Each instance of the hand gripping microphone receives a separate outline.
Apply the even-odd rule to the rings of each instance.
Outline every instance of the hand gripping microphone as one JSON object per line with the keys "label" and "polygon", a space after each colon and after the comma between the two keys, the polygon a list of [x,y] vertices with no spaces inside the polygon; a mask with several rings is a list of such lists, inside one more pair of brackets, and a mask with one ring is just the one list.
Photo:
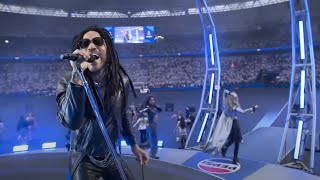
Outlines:
{"label": "hand gripping microphone", "polygon": [[[84,57],[82,55],[72,54],[66,53],[61,55],[60,54],[60,59],[64,59],[74,61],[85,61]],[[99,58],[99,56],[95,54],[90,54],[90,56],[88,60],[86,61],[90,63],[91,63],[95,61],[95,60]]]}

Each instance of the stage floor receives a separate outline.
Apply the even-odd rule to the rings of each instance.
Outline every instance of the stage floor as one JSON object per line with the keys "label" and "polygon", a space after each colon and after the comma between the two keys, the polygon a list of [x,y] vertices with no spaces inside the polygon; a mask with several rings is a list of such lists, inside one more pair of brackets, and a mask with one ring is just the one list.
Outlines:
{"label": "stage floor", "polygon": [[[266,179],[293,180],[309,179],[320,180],[320,177],[309,174],[302,171],[296,170],[265,162],[259,161],[255,161],[244,158],[240,158],[241,165],[232,164],[230,156],[223,158],[218,155],[214,156],[210,154],[193,150],[184,150],[163,148],[159,149],[160,160],[151,160],[143,169],[133,157],[129,147],[122,148],[122,156],[128,164],[136,179],[142,179],[143,175],[145,180],[156,180],[166,178],[166,180],[192,180],[199,179],[203,180],[210,179],[257,179],[262,180]],[[45,179],[49,180],[60,179],[67,179],[68,173],[68,152],[64,149],[55,149],[53,150],[46,150],[32,151],[23,153],[5,154],[0,156],[0,179],[8,179],[12,180],[25,179]]]}

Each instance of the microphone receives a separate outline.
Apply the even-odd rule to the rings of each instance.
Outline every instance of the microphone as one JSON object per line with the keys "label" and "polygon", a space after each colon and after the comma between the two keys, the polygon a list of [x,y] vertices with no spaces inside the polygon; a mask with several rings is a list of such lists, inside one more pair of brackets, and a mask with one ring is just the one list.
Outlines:
{"label": "microphone", "polygon": [[[64,59],[74,61],[85,61],[84,57],[81,55],[74,54],[64,53],[66,54],[61,54],[60,57],[60,59]],[[86,61],[90,63],[91,63],[95,61],[95,60],[99,58],[99,56],[95,54],[90,54],[90,56],[88,60]]]}

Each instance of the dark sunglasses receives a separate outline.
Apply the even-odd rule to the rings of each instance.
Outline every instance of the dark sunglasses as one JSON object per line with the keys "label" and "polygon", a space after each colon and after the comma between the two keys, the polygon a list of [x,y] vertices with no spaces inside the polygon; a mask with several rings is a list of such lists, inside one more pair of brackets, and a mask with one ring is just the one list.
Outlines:
{"label": "dark sunglasses", "polygon": [[97,46],[102,46],[104,43],[104,39],[101,37],[96,37],[91,40],[87,39],[83,39],[79,41],[78,46],[79,44],[80,48],[86,48],[90,45],[91,41],[93,43]]}

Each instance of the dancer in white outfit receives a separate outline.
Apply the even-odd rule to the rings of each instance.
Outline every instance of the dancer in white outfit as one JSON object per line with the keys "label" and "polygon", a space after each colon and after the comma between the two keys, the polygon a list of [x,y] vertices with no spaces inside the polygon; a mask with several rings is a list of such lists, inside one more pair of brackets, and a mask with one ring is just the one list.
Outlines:
{"label": "dancer in white outfit", "polygon": [[177,124],[175,130],[176,137],[178,137],[181,144],[181,147],[178,149],[184,149],[187,138],[187,123],[191,121],[189,119],[185,119],[180,111],[179,113],[178,111],[177,116]]}
{"label": "dancer in white outfit", "polygon": [[137,121],[133,126],[134,128],[138,123],[139,125],[138,129],[140,133],[140,143],[142,144],[146,143],[147,139],[147,132],[148,120],[147,113],[143,112],[145,113],[141,113],[141,117],[139,117]]}
{"label": "dancer in white outfit", "polygon": [[254,112],[258,106],[256,105],[250,108],[243,110],[240,105],[238,96],[235,92],[231,92],[227,90],[224,90],[223,99],[224,104],[223,105],[223,111],[216,126],[214,133],[212,135],[206,148],[206,151],[211,151],[215,152],[215,150],[221,151],[223,157],[225,157],[226,152],[228,148],[231,144],[235,143],[234,155],[233,160],[234,164],[239,163],[238,155],[239,147],[242,137],[238,120],[237,114],[240,113]]}

